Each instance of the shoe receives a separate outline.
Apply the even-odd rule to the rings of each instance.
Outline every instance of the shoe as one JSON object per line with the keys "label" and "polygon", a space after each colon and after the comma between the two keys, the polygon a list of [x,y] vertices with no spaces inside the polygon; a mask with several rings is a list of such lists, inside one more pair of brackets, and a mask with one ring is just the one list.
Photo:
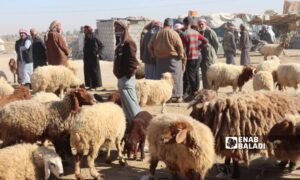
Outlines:
{"label": "shoe", "polygon": [[179,98],[175,98],[177,99],[173,102],[178,103],[182,103],[183,102],[183,98],[181,97],[177,97]]}

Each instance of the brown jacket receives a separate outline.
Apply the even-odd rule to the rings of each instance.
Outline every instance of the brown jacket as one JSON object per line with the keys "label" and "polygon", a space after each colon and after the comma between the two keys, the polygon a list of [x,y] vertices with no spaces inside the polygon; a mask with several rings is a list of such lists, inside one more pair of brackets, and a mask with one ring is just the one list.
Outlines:
{"label": "brown jacket", "polygon": [[68,48],[65,41],[62,36],[62,35],[57,32],[53,31],[50,31],[45,39],[45,43],[47,50],[47,56],[48,64],[51,65],[67,65],[68,55],[69,53]]}
{"label": "brown jacket", "polygon": [[179,59],[183,59],[184,57],[184,52],[182,40],[177,32],[169,28],[164,28],[152,37],[149,43],[148,47],[152,56],[156,58],[167,58],[178,57]]}

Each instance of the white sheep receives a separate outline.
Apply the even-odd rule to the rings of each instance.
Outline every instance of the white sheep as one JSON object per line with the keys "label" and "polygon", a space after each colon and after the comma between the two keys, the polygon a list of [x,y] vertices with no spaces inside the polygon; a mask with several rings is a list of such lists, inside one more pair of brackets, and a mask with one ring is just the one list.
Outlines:
{"label": "white sheep", "polygon": [[172,93],[174,84],[174,81],[171,73],[164,73],[161,79],[159,80],[151,80],[145,79],[141,80],[137,80],[136,85],[136,92],[139,103],[141,106],[150,105],[155,105],[162,104],[162,108],[161,112],[165,112],[165,106],[167,101],[172,97]]}
{"label": "white sheep", "polygon": [[66,67],[62,65],[57,66],[51,65],[47,65],[49,66],[44,66],[36,68],[31,77],[31,79],[32,87],[33,91],[38,91],[55,92],[58,88],[60,91],[60,96],[61,98],[63,94],[63,90],[70,87],[71,86],[79,86],[83,84],[82,80],[76,77],[72,71]]}
{"label": "white sheep", "polygon": [[270,56],[275,56],[279,57],[283,51],[284,49],[287,45],[287,43],[285,42],[283,42],[279,44],[266,44],[259,50],[262,55],[264,56],[264,60],[267,60],[267,57]]}
{"label": "white sheep", "polygon": [[64,172],[61,158],[57,155],[53,149],[49,149],[45,147],[40,147],[34,144],[19,144],[17,145],[11,146],[0,150],[0,179],[7,180],[40,180],[44,179],[45,180],[49,179],[51,172],[58,178],[62,176]]}
{"label": "white sheep", "polygon": [[210,66],[207,72],[207,78],[210,86],[216,91],[221,87],[232,86],[234,92],[236,91],[237,87],[239,87],[239,91],[241,91],[244,84],[250,79],[251,79],[254,74],[255,68],[251,66],[242,66],[227,64],[221,63],[217,63]]}
{"label": "white sheep", "polygon": [[39,92],[35,94],[32,98],[34,100],[41,102],[46,102],[44,103],[54,101],[59,101],[60,99],[56,94],[52,93],[43,92]]}
{"label": "white sheep", "polygon": [[271,60],[267,61],[264,61],[258,64],[256,68],[256,70],[257,72],[262,71],[267,71],[271,72],[274,80],[274,83],[277,82],[277,69],[280,64],[280,60],[277,56],[273,56],[272,55]]}
{"label": "white sheep", "polygon": [[286,87],[294,87],[296,90],[298,87],[299,82],[300,84],[300,64],[296,63],[292,63],[290,64],[284,64],[280,65],[277,69],[277,79],[278,85],[281,90]]}
{"label": "white sheep", "polygon": [[212,167],[215,158],[214,139],[212,132],[207,126],[191,118],[191,117],[178,114],[163,114],[152,119],[148,127],[147,138],[149,143],[150,161],[150,179],[154,179],[154,174],[158,161],[163,161],[170,170],[174,173],[178,172],[180,173],[189,179],[193,179],[193,172],[199,173],[200,177],[199,179],[204,180],[207,170]]}
{"label": "white sheep", "polygon": [[80,169],[80,161],[82,155],[88,155],[88,166],[89,166],[91,175],[96,178],[100,175],[95,168],[94,161],[97,158],[99,149],[101,145],[105,144],[107,148],[107,152],[106,161],[109,162],[111,161],[110,157],[110,153],[111,143],[115,143],[118,151],[119,162],[122,166],[125,163],[122,155],[120,143],[124,135],[126,127],[126,123],[125,116],[122,109],[117,105],[113,103],[110,102],[106,103],[102,103],[91,106],[82,107],[80,111],[76,115],[75,120],[71,128],[71,133],[70,139],[72,154],[75,155],[76,162],[75,163],[75,172],[76,178],[81,178]]}
{"label": "white sheep", "polygon": [[[60,146],[65,145],[69,145],[69,143],[61,144],[62,140],[61,135],[62,134],[69,130],[70,124],[72,122],[72,118],[73,113],[78,111],[79,107],[83,105],[94,104],[94,99],[86,90],[82,89],[76,89],[67,93],[63,100],[45,103],[40,102],[35,100],[25,100],[12,102],[6,105],[0,109],[0,138],[3,142],[2,146],[5,147],[16,143],[20,141],[28,142],[33,143],[39,140],[43,141],[47,139],[53,142],[56,149],[59,154],[66,149],[65,147],[59,148]],[[71,152],[70,146],[68,151]],[[66,142],[70,142],[67,139]]]}
{"label": "white sheep", "polygon": [[255,91],[265,89],[263,90],[267,90],[272,91],[274,88],[274,81],[272,75],[269,71],[260,71],[254,75],[253,80],[253,88]]}
{"label": "white sheep", "polygon": [[75,74],[73,75],[77,75],[77,72],[79,68],[79,65],[73,60],[69,60],[68,59],[67,64],[66,66]]}
{"label": "white sheep", "polygon": [[1,77],[0,78],[0,98],[4,96],[13,94],[14,90],[14,88],[7,82],[5,78]]}

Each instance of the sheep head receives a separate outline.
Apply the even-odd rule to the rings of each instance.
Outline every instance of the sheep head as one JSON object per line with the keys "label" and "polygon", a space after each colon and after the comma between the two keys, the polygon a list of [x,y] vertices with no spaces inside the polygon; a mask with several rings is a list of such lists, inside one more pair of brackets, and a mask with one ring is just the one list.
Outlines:
{"label": "sheep head", "polygon": [[213,90],[206,89],[202,89],[198,91],[196,97],[192,100],[188,106],[188,108],[193,107],[193,109],[195,109],[197,105],[199,108],[198,104],[200,104],[200,106],[204,104],[205,102],[209,102],[210,101],[216,97],[217,97],[217,93]]}
{"label": "sheep head", "polygon": [[191,125],[187,124],[189,123],[182,121],[178,121],[180,122],[175,122],[170,124],[167,128],[163,130],[163,134],[161,136],[161,143],[164,144],[186,144],[187,137],[189,133],[192,129]]}
{"label": "sheep head", "polygon": [[44,162],[45,174],[45,179],[49,179],[50,175],[50,171],[51,172],[58,178],[62,177],[64,173],[62,162],[61,158],[57,155],[56,156],[45,158]]}
{"label": "sheep head", "polygon": [[295,127],[292,122],[291,122],[287,120],[283,120],[283,121],[274,125],[269,132],[267,136],[268,140],[272,142],[276,141],[277,140],[287,140],[291,137],[296,136],[297,132],[296,128]]}
{"label": "sheep head", "polygon": [[256,68],[254,66],[250,65],[245,65],[247,66],[244,66],[242,73],[239,75],[238,80],[238,87],[242,87],[245,83],[251,79],[256,72]]}
{"label": "sheep head", "polygon": [[77,112],[80,106],[81,107],[83,105],[91,105],[95,104],[95,100],[93,96],[88,92],[85,89],[81,88],[77,88],[75,89],[70,91],[66,97],[70,96],[71,98],[72,107],[73,111]]}
{"label": "sheep head", "polygon": [[162,78],[160,78],[166,80],[172,85],[174,85],[174,80],[172,74],[169,72],[164,73],[162,74]]}

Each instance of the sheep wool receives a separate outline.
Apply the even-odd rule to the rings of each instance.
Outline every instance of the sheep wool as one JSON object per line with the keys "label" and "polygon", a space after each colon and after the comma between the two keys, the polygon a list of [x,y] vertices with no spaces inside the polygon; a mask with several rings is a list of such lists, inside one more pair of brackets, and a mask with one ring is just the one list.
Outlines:
{"label": "sheep wool", "polygon": [[[88,155],[88,164],[90,164],[90,171],[92,176],[96,177],[99,175],[97,171],[94,166],[94,161],[97,157],[100,146],[105,143],[108,149],[106,160],[110,160],[110,149],[111,143],[115,143],[117,147],[119,158],[120,163],[124,160],[121,151],[120,143],[124,135],[126,127],[126,123],[125,116],[122,109],[117,105],[110,102],[104,103],[96,104],[92,106],[88,106],[82,107],[76,115],[73,125],[72,124],[70,135],[71,147],[73,155],[82,154]],[[80,167],[76,166],[75,175],[80,177]]]}
{"label": "sheep wool", "polygon": [[271,91],[275,88],[274,87],[273,77],[271,73],[267,71],[259,71],[258,73],[254,75],[253,80],[253,88],[255,91],[262,90],[267,90]]}
{"label": "sheep wool", "polygon": [[244,84],[246,82],[251,78],[253,74],[254,68],[253,68],[249,66],[242,66],[227,64],[221,63],[217,63],[210,66],[207,72],[207,75],[208,81],[211,87],[216,91],[221,87],[232,86],[234,93],[236,90],[238,86],[240,91],[241,91],[242,87]]}
{"label": "sheep wool", "polygon": [[43,92],[39,92],[35,94],[32,99],[37,101],[45,103],[48,102],[55,101],[59,101],[60,99],[56,94],[52,93]]}
{"label": "sheep wool", "polygon": [[31,80],[33,91],[38,91],[55,92],[58,88],[63,89],[67,88],[71,86],[78,86],[82,84],[83,84],[82,80],[76,77],[72,71],[66,67],[62,65],[59,66],[49,65],[47,66],[38,67],[33,73],[31,77]]}
{"label": "sheep wool", "polygon": [[280,60],[277,56],[273,56],[272,55],[271,60],[261,62],[256,68],[256,70],[257,72],[262,71],[266,71],[271,72],[275,83],[276,81],[277,83],[277,69],[280,64]]}
{"label": "sheep wool", "polygon": [[280,92],[271,92],[255,91],[257,92],[240,93],[227,97],[221,97],[215,98],[209,102],[201,103],[192,106],[193,109],[190,115],[194,118],[202,122],[210,127],[215,137],[216,149],[216,153],[224,157],[230,157],[237,160],[244,160],[248,165],[250,155],[258,153],[265,153],[265,151],[249,150],[245,149],[237,150],[228,150],[224,149],[225,145],[225,137],[236,136],[256,136],[261,137],[267,135],[274,124],[286,114],[296,114],[300,109],[300,101],[298,97],[293,96]]}
{"label": "sheep wool", "polygon": [[[153,118],[149,125],[147,133],[147,137],[149,144],[149,150],[151,159],[150,172],[154,173],[151,166],[156,163],[156,166],[158,161],[163,161],[172,172],[176,171],[181,173],[183,175],[188,177],[189,172],[192,170],[200,174],[201,179],[204,179],[204,177],[209,168],[211,168],[214,162],[215,157],[214,142],[214,138],[212,133],[210,129],[205,125],[195,120],[190,117],[178,114],[171,114],[167,113]],[[165,130],[171,128],[171,126],[178,123],[178,124],[182,123],[189,127],[189,130],[187,131],[186,140],[182,143],[177,143],[172,141],[166,142],[162,142],[161,136],[165,134]],[[175,131],[184,130],[180,128]],[[172,133],[171,137],[175,135]]]}
{"label": "sheep wool", "polygon": [[14,90],[14,88],[9,84],[8,83],[5,78],[1,77],[0,78],[0,98],[4,96],[13,94]]}
{"label": "sheep wool", "polygon": [[296,63],[293,63],[289,64],[283,64],[279,66],[277,70],[277,74],[278,84],[283,87],[294,87],[296,90],[298,87],[299,82],[300,84],[300,64]]}
{"label": "sheep wool", "polygon": [[[19,144],[17,145],[11,146],[0,150],[0,179],[7,180],[35,180],[48,179],[51,171],[56,177],[62,176],[63,172],[62,159],[56,154],[54,150],[44,147],[40,147],[34,144]],[[52,164],[50,168],[50,163]]]}

